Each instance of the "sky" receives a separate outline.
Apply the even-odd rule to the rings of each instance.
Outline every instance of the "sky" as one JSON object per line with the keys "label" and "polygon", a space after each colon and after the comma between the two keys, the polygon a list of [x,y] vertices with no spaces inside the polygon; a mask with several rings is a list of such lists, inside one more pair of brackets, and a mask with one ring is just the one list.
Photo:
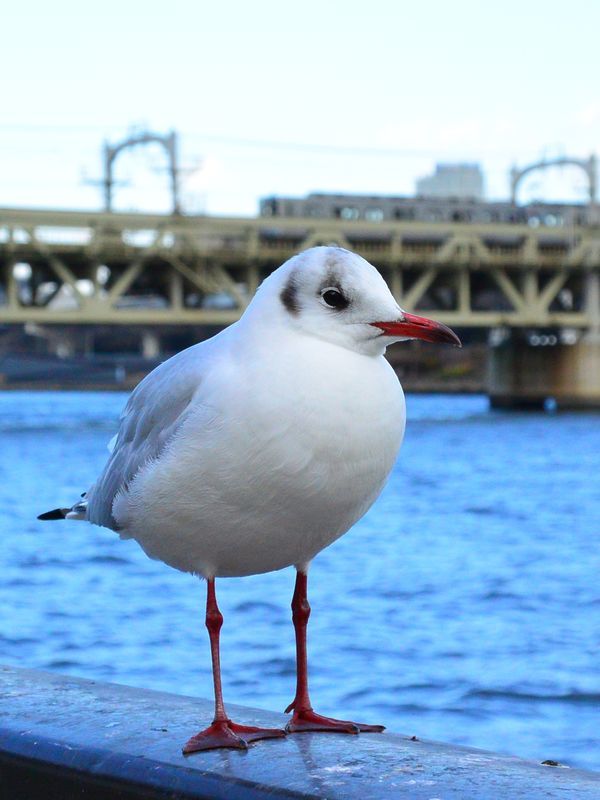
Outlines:
{"label": "sky", "polygon": [[[135,129],[180,133],[182,202],[186,213],[255,215],[260,197],[273,194],[301,196],[311,191],[411,195],[417,178],[432,173],[437,162],[479,162],[485,173],[488,198],[508,197],[508,168],[559,155],[586,157],[600,149],[600,4],[597,0],[545,1],[403,0],[362,2],[329,0],[230,2],[106,0],[36,2],[23,0],[4,9],[0,72],[3,77],[0,110],[0,206],[99,209],[102,141],[118,142]],[[169,210],[165,159],[158,146],[125,151],[116,162],[115,209]],[[584,176],[572,167],[532,174],[523,188],[521,200],[537,197],[583,201],[586,189]]]}

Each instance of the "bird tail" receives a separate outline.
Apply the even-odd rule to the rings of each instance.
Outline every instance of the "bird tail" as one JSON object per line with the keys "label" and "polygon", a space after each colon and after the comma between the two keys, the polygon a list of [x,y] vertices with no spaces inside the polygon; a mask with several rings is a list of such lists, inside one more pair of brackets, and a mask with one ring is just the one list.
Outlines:
{"label": "bird tail", "polygon": [[38,515],[37,519],[46,521],[47,520],[69,519],[76,520],[85,520],[88,502],[83,493],[82,497],[83,499],[74,504],[71,508],[57,508]]}

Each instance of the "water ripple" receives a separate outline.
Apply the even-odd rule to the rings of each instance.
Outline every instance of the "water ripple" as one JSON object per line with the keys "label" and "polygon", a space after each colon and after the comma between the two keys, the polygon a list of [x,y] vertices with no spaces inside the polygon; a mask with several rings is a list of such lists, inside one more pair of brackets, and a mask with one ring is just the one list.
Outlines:
{"label": "water ripple", "polygon": [[[311,569],[309,647],[314,707],[322,713],[377,722],[406,733],[581,766],[600,769],[600,679],[597,668],[600,553],[594,542],[600,511],[600,485],[589,477],[598,474],[600,446],[599,417],[589,414],[507,414],[489,411],[484,397],[409,396],[409,419],[404,449],[380,500],[352,532],[317,557]],[[103,464],[125,394],[0,393],[0,524],[2,539],[0,598],[0,662],[208,697],[212,690],[209,653],[204,625],[205,586],[146,558],[133,541],[121,541],[110,532],[82,524],[36,522],[35,514],[73,499],[92,483]],[[291,702],[295,686],[294,635],[289,616],[294,574],[290,571],[218,583],[219,602],[224,615],[222,664],[227,700],[279,709]]]}

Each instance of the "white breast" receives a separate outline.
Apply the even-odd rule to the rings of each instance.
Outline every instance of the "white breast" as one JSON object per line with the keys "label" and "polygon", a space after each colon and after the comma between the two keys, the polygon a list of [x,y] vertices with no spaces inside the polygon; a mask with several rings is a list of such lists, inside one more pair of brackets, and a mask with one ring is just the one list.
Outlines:
{"label": "white breast", "polygon": [[116,500],[113,512],[125,535],[135,537],[147,553],[177,568],[213,577],[254,574],[307,563],[314,555],[348,530],[365,512],[380,493],[394,462],[403,437],[405,418],[403,393],[397,378],[384,358],[367,357],[336,346],[304,339],[297,345],[271,346],[263,358],[248,358],[242,350],[213,367],[200,403],[160,460],[140,471],[127,493]]}

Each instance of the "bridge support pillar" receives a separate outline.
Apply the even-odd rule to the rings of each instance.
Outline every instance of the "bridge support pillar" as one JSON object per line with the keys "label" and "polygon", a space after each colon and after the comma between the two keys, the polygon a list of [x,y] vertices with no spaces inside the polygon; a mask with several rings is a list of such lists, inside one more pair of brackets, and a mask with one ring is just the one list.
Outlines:
{"label": "bridge support pillar", "polygon": [[161,350],[161,345],[160,338],[156,331],[152,330],[142,330],[141,344],[142,354],[145,359],[154,359],[160,356]]}
{"label": "bridge support pillar", "polygon": [[525,337],[514,334],[499,346],[489,348],[488,391],[492,408],[543,408],[548,401],[554,401],[558,408],[573,409],[600,408],[600,335],[593,333],[587,334],[574,344],[559,344],[544,346],[532,346]]}

